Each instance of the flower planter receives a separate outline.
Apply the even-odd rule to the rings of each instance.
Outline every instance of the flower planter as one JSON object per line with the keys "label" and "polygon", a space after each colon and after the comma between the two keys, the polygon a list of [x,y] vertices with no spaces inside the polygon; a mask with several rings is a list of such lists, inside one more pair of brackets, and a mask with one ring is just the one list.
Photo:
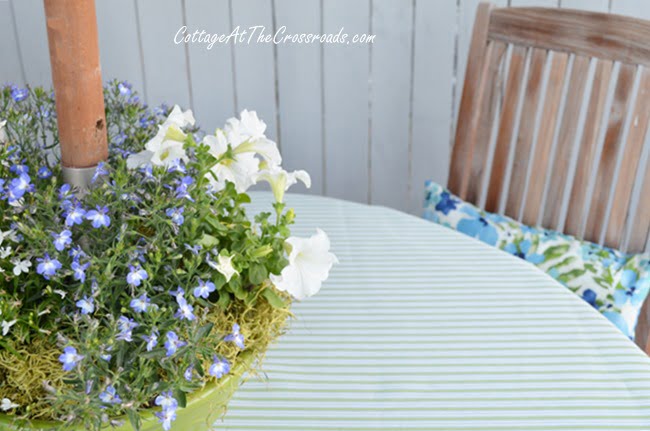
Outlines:
{"label": "flower planter", "polygon": [[[204,431],[214,429],[213,424],[225,413],[227,405],[242,381],[243,375],[250,369],[253,364],[255,357],[251,352],[246,352],[241,355],[241,359],[229,374],[218,381],[207,384],[203,389],[188,396],[186,407],[178,410],[174,428],[179,430]],[[62,424],[49,421],[33,421],[29,427],[19,427],[13,424],[13,416],[0,414],[0,431],[49,431]],[[157,431],[161,429],[158,418],[154,416],[154,412],[161,410],[157,408],[146,412],[141,415],[142,422],[141,431]],[[116,431],[134,431],[127,417],[114,418],[124,421],[124,425],[117,427],[106,427],[107,430]],[[76,427],[71,429],[80,431],[84,429]]]}
{"label": "flower planter", "polygon": [[[152,110],[142,105],[127,83],[113,81],[105,91],[110,158],[99,164],[81,190],[72,187],[54,161],[57,141],[46,146],[45,139],[56,132],[52,94],[42,89],[1,88],[0,95],[0,131],[0,281],[0,413],[0,430],[106,429],[116,423],[118,430],[208,430],[222,414],[242,378],[282,332],[288,316],[292,298],[300,300],[316,294],[336,260],[324,231],[307,238],[289,236],[295,213],[283,203],[284,192],[299,180],[309,187],[310,177],[305,171],[285,172],[277,144],[264,136],[266,126],[255,113],[245,110],[212,135],[201,135],[191,111],[163,106]],[[256,215],[246,214],[247,189],[261,180],[270,184],[275,200],[266,211]]]}

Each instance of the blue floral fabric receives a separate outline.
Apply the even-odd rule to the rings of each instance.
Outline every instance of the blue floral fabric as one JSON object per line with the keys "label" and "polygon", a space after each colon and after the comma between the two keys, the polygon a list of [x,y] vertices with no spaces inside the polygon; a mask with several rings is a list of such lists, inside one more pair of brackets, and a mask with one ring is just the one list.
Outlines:
{"label": "blue floral fabric", "polygon": [[507,217],[486,212],[460,199],[438,184],[428,181],[426,187],[424,218],[451,228],[512,254],[535,265],[556,279],[599,311],[630,338],[634,340],[634,333],[640,310],[650,290],[650,253],[631,255],[553,231],[540,228],[532,228]]}

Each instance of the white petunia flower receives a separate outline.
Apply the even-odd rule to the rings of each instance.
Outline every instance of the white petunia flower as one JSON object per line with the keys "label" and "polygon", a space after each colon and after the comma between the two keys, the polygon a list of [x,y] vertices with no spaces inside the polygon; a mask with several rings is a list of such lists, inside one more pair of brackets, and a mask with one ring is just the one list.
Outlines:
{"label": "white petunia flower", "polygon": [[282,271],[279,276],[271,274],[270,279],[278,290],[285,291],[298,300],[312,296],[320,290],[323,281],[327,280],[331,267],[339,261],[334,254],[329,252],[330,242],[326,234],[318,228],[317,233],[309,238],[290,237],[285,242],[290,248],[288,259],[289,263]]}
{"label": "white petunia flower", "polygon": [[183,113],[179,105],[174,105],[174,106],[164,124],[172,124],[177,126],[180,128],[184,128],[188,126],[193,126],[195,123],[195,119],[191,110],[184,111]]}
{"label": "white petunia flower", "polygon": [[182,112],[179,106],[175,105],[168,117],[159,127],[157,134],[145,144],[145,150],[127,157],[127,166],[131,169],[150,163],[160,166],[169,166],[175,161],[179,159],[187,161],[187,157],[184,147],[184,141],[187,136],[181,129],[190,125],[194,125],[195,121],[191,110]]}
{"label": "white petunia flower", "polygon": [[19,405],[15,403],[13,403],[10,399],[6,398],[2,398],[0,402],[0,410],[5,411],[6,411],[19,407]]}
{"label": "white petunia flower", "polygon": [[17,323],[17,320],[7,321],[3,320],[0,324],[2,335],[5,336],[9,333],[10,328],[16,323]]}
{"label": "white petunia flower", "polygon": [[7,142],[7,135],[5,129],[4,131],[7,120],[4,120],[0,121],[0,144],[3,143]]}
{"label": "white petunia flower", "polygon": [[225,256],[220,254],[218,257],[218,263],[216,266],[216,270],[220,273],[225,277],[228,283],[234,275],[239,273],[233,268],[232,262],[233,256]]}
{"label": "white petunia flower", "polygon": [[13,271],[14,275],[17,276],[21,275],[21,273],[28,273],[29,269],[32,265],[32,263],[28,260],[22,260],[15,258],[17,259],[12,259],[11,262],[14,266]]}
{"label": "white petunia flower", "polygon": [[152,152],[151,161],[152,164],[158,166],[169,166],[178,159],[185,161],[187,160],[186,152],[183,147],[183,142],[181,142],[166,140],[156,150]]}
{"label": "white petunia flower", "polygon": [[[253,153],[234,154],[232,158],[227,158],[214,165],[211,169],[211,173],[206,174],[208,178],[215,188],[216,191],[222,190],[225,186],[226,180],[233,183],[238,193],[243,193],[255,183],[255,179],[258,172],[260,163]],[[210,154],[218,160],[228,151],[228,143],[223,131],[218,130],[216,135],[205,136],[203,140],[203,144],[208,146]]]}
{"label": "white petunia flower", "polygon": [[271,164],[277,165],[281,164],[282,159],[276,143],[270,140],[265,136],[266,124],[258,118],[255,111],[243,110],[240,114],[240,120],[236,118],[230,118],[227,122],[225,128],[225,135],[235,154],[239,154],[248,152],[252,152],[260,155]]}
{"label": "white petunia flower", "polygon": [[307,188],[311,188],[311,179],[308,173],[304,170],[300,170],[292,172],[288,172],[278,166],[274,165],[266,169],[260,171],[256,177],[256,181],[265,181],[269,183],[275,198],[277,202],[282,203],[284,198],[284,194],[292,185],[296,184],[299,180],[304,183]]}

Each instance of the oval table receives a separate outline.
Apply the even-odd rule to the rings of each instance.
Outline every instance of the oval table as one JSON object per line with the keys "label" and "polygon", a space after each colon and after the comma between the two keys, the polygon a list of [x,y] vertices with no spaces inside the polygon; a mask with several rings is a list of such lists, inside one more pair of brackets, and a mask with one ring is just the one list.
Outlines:
{"label": "oval table", "polygon": [[[532,265],[451,230],[394,210],[311,196],[288,195],[287,202],[298,214],[294,234],[307,237],[319,226],[328,233],[339,262],[318,295],[294,306],[296,317],[289,330],[269,352],[264,365],[265,376],[248,380],[234,396],[224,421],[216,423],[216,429],[269,431],[352,430],[650,430],[650,359],[594,309]],[[270,210],[270,194],[254,192],[254,210]]]}

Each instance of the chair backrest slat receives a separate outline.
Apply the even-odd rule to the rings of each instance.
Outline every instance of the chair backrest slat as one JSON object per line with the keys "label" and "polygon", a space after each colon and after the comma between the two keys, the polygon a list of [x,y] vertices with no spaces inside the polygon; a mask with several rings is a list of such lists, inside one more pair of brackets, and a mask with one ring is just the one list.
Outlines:
{"label": "chair backrest slat", "polygon": [[481,3],[478,8],[468,55],[472,61],[468,61],[466,72],[466,83],[461,100],[459,110],[466,113],[462,118],[463,122],[457,125],[456,130],[455,143],[451,161],[451,170],[462,174],[451,176],[449,180],[449,187],[457,190],[461,190],[464,195],[467,191],[474,147],[473,142],[477,140],[478,123],[482,113],[479,109],[482,103],[481,99],[486,91],[486,73],[483,73],[484,57],[489,56],[493,46],[487,44],[487,35],[492,5],[488,3]]}
{"label": "chair backrest slat", "polygon": [[597,60],[590,96],[587,114],[583,129],[577,160],[581,162],[577,165],[568,204],[568,209],[564,231],[568,234],[576,236],[582,236],[582,221],[585,215],[585,208],[587,200],[587,193],[589,182],[592,177],[593,168],[603,116],[613,67],[613,62],[609,60]]}
{"label": "chair backrest slat", "polygon": [[515,181],[511,181],[506,206],[506,213],[511,214],[513,218],[520,219],[520,211],[524,200],[525,182],[519,180],[528,177],[528,168],[536,124],[537,111],[542,90],[542,77],[547,56],[547,50],[534,48],[532,52],[524,99],[519,121],[519,127],[511,175],[511,179],[518,179]]}
{"label": "chair backrest slat", "polygon": [[[554,135],[559,115],[562,92],[569,60],[568,53],[553,53],[547,85],[548,90],[546,94],[536,143],[530,165],[529,172],[530,178],[546,178],[549,165]],[[538,198],[544,194],[545,181],[530,181],[526,192],[524,209],[522,221],[529,225],[537,225],[539,221],[539,214],[541,209],[542,201]]]}
{"label": "chair backrest slat", "polygon": [[581,105],[586,85],[585,77],[589,67],[589,58],[581,56],[576,56],[573,63],[560,129],[557,140],[556,149],[547,193],[546,206],[544,210],[542,225],[553,229],[559,229],[562,225],[561,203],[566,192],[571,156],[572,146],[577,133]]}
{"label": "chair backrest slat", "polygon": [[[650,96],[650,69],[643,69],[640,80],[638,93],[631,119],[630,127],[621,163],[621,167],[616,183],[604,242],[618,248],[623,245],[624,229],[631,204],[631,199],[635,181],[643,151],[643,146],[648,128],[650,117],[650,105],[647,101]],[[649,200],[650,195],[642,195],[642,199]],[[650,210],[645,217],[650,219]]]}
{"label": "chair backrest slat", "polygon": [[643,198],[639,200],[638,206],[634,214],[630,217],[628,222],[632,228],[628,248],[632,250],[641,250],[646,244],[647,239],[650,235],[650,197],[650,169],[646,168],[640,195]]}
{"label": "chair backrest slat", "polygon": [[[524,8],[493,8],[489,3],[480,3],[470,48],[451,164],[449,188],[462,198],[526,223],[563,231],[585,239],[634,252],[645,248],[649,213],[644,203],[632,204],[647,190],[633,185],[639,171],[648,169],[647,163],[641,164],[649,121],[650,97],[645,97],[650,80],[650,22],[622,16],[564,9]],[[637,86],[642,95],[636,98]]]}
{"label": "chair backrest slat", "polygon": [[[516,120],[517,110],[523,85],[523,77],[525,68],[526,54],[526,48],[519,46],[514,46],[511,53],[510,63],[508,73],[508,80],[505,86],[505,92],[495,147],[491,172],[506,172],[506,166],[508,159],[509,151],[514,134],[514,124]],[[499,211],[499,206],[501,191],[503,186],[505,175],[490,175],[485,206],[488,211],[495,212]],[[450,180],[450,186],[453,191],[452,182]],[[456,175],[452,175],[451,180]]]}
{"label": "chair backrest slat", "polygon": [[631,106],[632,90],[636,66],[622,63],[618,76],[614,97],[609,115],[609,120],[598,167],[596,171],[596,179],[592,194],[584,235],[585,239],[595,242],[599,242],[603,224],[606,219],[609,206],[612,180],[615,176],[616,166],[619,152],[623,142],[624,123]]}
{"label": "chair backrest slat", "polygon": [[[486,164],[488,159],[488,145],[482,146],[474,146],[474,150],[469,179],[467,187],[467,195],[468,199],[478,201],[478,194],[482,188],[483,181],[485,172],[487,168]],[[477,126],[477,136],[491,136],[494,123],[493,119],[496,114],[497,103],[499,96],[499,87],[495,85],[490,85],[481,99],[482,105],[480,109],[486,115],[482,115]],[[490,58],[486,58],[486,68],[485,72],[488,82],[495,78],[501,72],[500,66],[508,45],[498,42],[491,42],[488,52]]]}

